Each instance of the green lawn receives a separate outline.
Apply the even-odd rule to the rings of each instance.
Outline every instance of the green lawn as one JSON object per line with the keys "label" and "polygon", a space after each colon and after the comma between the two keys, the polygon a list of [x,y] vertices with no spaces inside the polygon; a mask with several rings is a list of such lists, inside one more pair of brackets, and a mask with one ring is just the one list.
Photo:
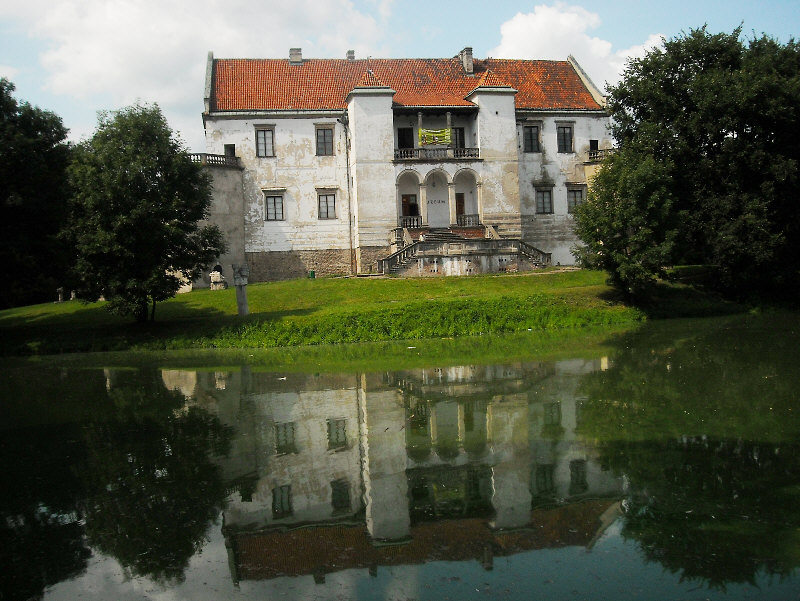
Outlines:
{"label": "green lawn", "polygon": [[603,272],[583,271],[554,271],[520,275],[492,275],[430,279],[352,278],[305,279],[248,285],[249,317],[237,317],[235,291],[196,290],[157,305],[155,323],[138,324],[105,311],[102,303],[85,304],[77,301],[17,308],[0,312],[0,352],[6,355],[137,349],[260,348],[313,344],[472,336],[512,332],[570,330],[595,326],[614,327],[639,321],[646,315],[641,310],[624,305],[606,283]]}

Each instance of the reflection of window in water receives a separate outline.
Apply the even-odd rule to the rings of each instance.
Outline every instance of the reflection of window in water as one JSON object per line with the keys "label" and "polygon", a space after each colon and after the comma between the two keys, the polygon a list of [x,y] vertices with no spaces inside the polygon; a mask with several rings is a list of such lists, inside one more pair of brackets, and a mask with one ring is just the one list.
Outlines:
{"label": "reflection of window in water", "polygon": [[473,432],[475,424],[474,419],[475,403],[471,401],[467,401],[464,405],[464,428],[466,432]]}
{"label": "reflection of window in water", "polygon": [[350,510],[350,495],[349,484],[346,479],[339,479],[330,482],[332,493],[332,505],[334,510],[339,511]]}
{"label": "reflection of window in water", "polygon": [[347,444],[346,431],[346,419],[328,419],[327,422],[328,444],[328,449],[338,449],[345,448]]}
{"label": "reflection of window in water", "polygon": [[276,454],[287,454],[296,452],[295,439],[295,426],[294,422],[287,422],[285,423],[278,423],[274,425],[275,439],[275,450]]}
{"label": "reflection of window in water", "polygon": [[561,406],[559,402],[553,402],[544,404],[544,425],[561,425]]}
{"label": "reflection of window in water", "polygon": [[581,425],[583,418],[583,413],[585,401],[581,400],[576,402],[575,407],[575,413],[576,425]]}
{"label": "reflection of window in water", "polygon": [[539,464],[536,467],[535,479],[536,477],[536,490],[537,494],[542,495],[551,494],[555,492],[554,475],[554,464]]}
{"label": "reflection of window in water", "polygon": [[423,432],[427,431],[429,414],[429,407],[424,403],[419,403],[415,405],[409,418],[409,423],[412,430]]}
{"label": "reflection of window in water", "polygon": [[570,462],[570,483],[569,494],[574,495],[582,493],[588,489],[586,460],[574,460]]}
{"label": "reflection of window in water", "polygon": [[272,490],[273,496],[272,511],[273,519],[277,519],[289,516],[292,514],[291,498],[291,485],[284,485],[275,488]]}

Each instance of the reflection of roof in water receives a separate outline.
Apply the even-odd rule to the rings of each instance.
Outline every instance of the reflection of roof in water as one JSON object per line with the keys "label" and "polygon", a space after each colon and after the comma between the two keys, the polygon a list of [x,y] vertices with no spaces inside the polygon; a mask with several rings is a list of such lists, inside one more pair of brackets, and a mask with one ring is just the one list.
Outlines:
{"label": "reflection of roof in water", "polygon": [[292,530],[230,533],[228,539],[232,546],[239,580],[257,580],[335,572],[341,570],[386,565],[416,564],[437,561],[485,561],[487,557],[511,555],[525,551],[570,546],[589,546],[600,531],[609,525],[600,518],[618,502],[606,499],[581,502],[550,509],[536,509],[531,512],[531,522],[526,528],[509,531],[492,531],[486,519],[464,519],[421,523],[411,528],[409,541],[402,544],[373,545],[364,525],[352,526],[342,525],[299,528]]}

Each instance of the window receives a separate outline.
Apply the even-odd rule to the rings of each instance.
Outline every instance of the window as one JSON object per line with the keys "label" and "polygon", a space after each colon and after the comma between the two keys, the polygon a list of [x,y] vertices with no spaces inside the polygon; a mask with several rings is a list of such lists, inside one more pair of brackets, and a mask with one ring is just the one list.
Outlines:
{"label": "window", "polygon": [[559,402],[544,403],[544,425],[561,425],[561,406]]}
{"label": "window", "polygon": [[318,219],[336,219],[335,202],[335,194],[320,194],[318,198]]}
{"label": "window", "polygon": [[235,157],[235,144],[224,144],[224,156],[229,157]]}
{"label": "window", "polygon": [[273,496],[272,511],[273,519],[277,519],[289,516],[292,514],[291,494],[291,485],[284,485],[275,488],[272,490]]}
{"label": "window", "polygon": [[328,449],[341,449],[347,447],[346,426],[346,419],[328,419],[327,422],[328,444]]}
{"label": "window", "polygon": [[274,130],[270,129],[256,129],[256,155],[259,157],[271,157],[275,156],[274,149]]}
{"label": "window", "polygon": [[530,153],[540,152],[539,133],[539,125],[535,125],[531,126],[523,126],[523,152]]}
{"label": "window", "polygon": [[413,128],[409,127],[398,127],[397,133],[398,139],[398,149],[410,149],[414,148],[414,143]]}
{"label": "window", "polygon": [[573,153],[573,129],[572,125],[557,125],[557,137],[558,153]]}
{"label": "window", "polygon": [[549,214],[553,213],[552,194],[552,189],[542,189],[540,190],[536,190],[536,213],[543,214]]}
{"label": "window", "polygon": [[451,142],[453,147],[456,148],[461,149],[465,148],[465,129],[462,127],[456,127],[452,129],[452,138]]}
{"label": "window", "polygon": [[275,441],[275,450],[276,454],[287,454],[296,453],[295,438],[295,426],[294,422],[287,422],[285,423],[278,423],[274,425]]}
{"label": "window", "polygon": [[537,464],[535,473],[536,485],[536,492],[542,495],[555,493],[554,473],[555,467],[553,464]]}
{"label": "window", "polygon": [[584,202],[584,188],[569,188],[567,191],[567,207],[568,213],[574,213],[577,206]]}
{"label": "window", "polygon": [[265,192],[265,221],[280,221],[284,220],[283,197],[280,195],[271,195]]}
{"label": "window", "polygon": [[316,154],[319,156],[330,156],[334,154],[333,149],[333,129],[328,127],[318,127],[316,130]]}
{"label": "window", "polygon": [[343,511],[350,510],[350,490],[348,481],[345,479],[338,479],[340,480],[331,481],[332,497],[332,506],[335,511]]}
{"label": "window", "polygon": [[570,462],[570,479],[569,494],[572,495],[580,494],[587,491],[588,487],[587,476],[587,464],[586,460],[574,460]]}

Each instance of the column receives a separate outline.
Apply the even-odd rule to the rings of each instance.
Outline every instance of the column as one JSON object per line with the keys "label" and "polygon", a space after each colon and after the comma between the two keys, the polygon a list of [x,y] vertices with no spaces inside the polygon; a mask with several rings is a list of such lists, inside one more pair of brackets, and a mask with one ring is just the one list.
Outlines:
{"label": "column", "polygon": [[419,204],[421,219],[421,225],[426,228],[428,224],[428,213],[426,184],[420,184],[419,189]]}
{"label": "column", "polygon": [[451,227],[457,224],[456,208],[455,195],[455,188],[456,186],[454,182],[450,182],[452,183],[448,183],[448,197],[449,219]]}

